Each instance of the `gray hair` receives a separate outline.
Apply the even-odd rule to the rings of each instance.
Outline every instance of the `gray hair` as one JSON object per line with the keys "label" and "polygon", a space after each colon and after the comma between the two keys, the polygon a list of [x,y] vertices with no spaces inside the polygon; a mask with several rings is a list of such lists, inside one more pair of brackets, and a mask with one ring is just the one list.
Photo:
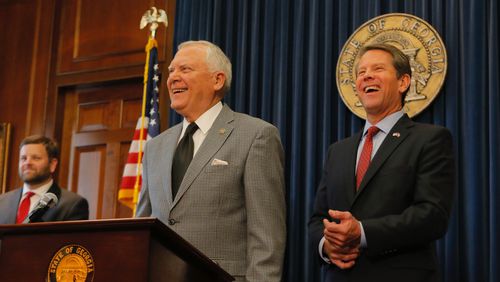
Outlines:
{"label": "gray hair", "polygon": [[226,78],[223,87],[223,94],[227,93],[230,89],[232,77],[232,67],[231,63],[229,59],[221,49],[216,45],[208,41],[201,40],[197,41],[187,41],[182,43],[178,46],[178,50],[188,46],[196,45],[205,47],[206,53],[206,62],[208,67],[211,72],[220,71],[224,73]]}

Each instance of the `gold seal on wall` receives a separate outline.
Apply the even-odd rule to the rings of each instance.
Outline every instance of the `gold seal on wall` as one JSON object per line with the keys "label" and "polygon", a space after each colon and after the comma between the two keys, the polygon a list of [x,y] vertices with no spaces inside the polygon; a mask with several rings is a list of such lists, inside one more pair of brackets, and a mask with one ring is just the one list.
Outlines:
{"label": "gold seal on wall", "polygon": [[52,282],[71,282],[75,281],[82,282],[90,282],[93,280],[94,268],[94,262],[90,252],[80,245],[68,245],[61,248],[53,257],[49,265],[47,281]]}
{"label": "gold seal on wall", "polygon": [[411,117],[420,113],[433,101],[438,94],[444,82],[447,69],[447,56],[445,47],[441,38],[434,28],[427,22],[413,15],[398,13],[391,13],[374,18],[363,24],[349,37],[342,50],[338,59],[336,71],[337,85],[341,98],[349,109],[358,116],[365,119],[366,113],[358,98],[355,84],[356,78],[355,69],[358,59],[358,53],[364,45],[379,43],[387,43],[399,48],[409,57],[412,71],[412,75],[410,88],[405,99],[404,111]]}

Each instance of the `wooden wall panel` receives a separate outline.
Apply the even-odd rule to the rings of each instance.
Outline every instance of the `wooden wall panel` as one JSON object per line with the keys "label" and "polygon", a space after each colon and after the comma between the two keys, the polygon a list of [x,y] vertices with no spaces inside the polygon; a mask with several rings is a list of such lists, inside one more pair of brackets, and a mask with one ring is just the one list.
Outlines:
{"label": "wooden wall panel", "polygon": [[18,145],[25,136],[37,133],[43,133],[45,125],[45,104],[48,94],[47,90],[49,83],[48,79],[51,56],[52,33],[54,14],[54,1],[26,0],[12,1],[0,0],[0,121],[12,123],[12,136],[7,168],[7,190],[12,190],[22,184],[17,175],[18,151]]}
{"label": "wooden wall panel", "polygon": [[128,128],[135,128],[137,121],[137,113],[142,113],[142,100],[140,99],[135,99],[133,100],[129,99],[125,99],[123,102],[123,115],[121,121],[123,127]]}
{"label": "wooden wall panel", "polygon": [[[104,69],[144,64],[144,48],[148,33],[147,29],[139,31],[139,23],[142,15],[148,8],[157,4],[161,8],[166,1],[108,0],[93,1],[77,0],[62,1],[62,13],[60,31],[60,41],[58,55],[57,74],[90,70]],[[163,32],[159,32],[157,36],[160,45],[164,45],[166,41],[166,33],[163,27]],[[164,48],[159,53],[159,60],[165,60]]]}
{"label": "wooden wall panel", "polygon": [[71,187],[77,188],[73,190],[87,199],[89,203],[89,219],[97,219],[102,217],[102,202],[104,187],[104,169],[106,158],[106,149],[104,145],[100,146],[92,146],[80,148],[76,148],[74,166],[76,174],[73,178],[74,183]]}
{"label": "wooden wall panel", "polygon": [[104,130],[110,128],[111,126],[106,118],[108,116],[107,111],[110,107],[110,103],[96,103],[94,104],[81,105],[78,110],[78,124],[77,131],[82,132],[87,131]]}

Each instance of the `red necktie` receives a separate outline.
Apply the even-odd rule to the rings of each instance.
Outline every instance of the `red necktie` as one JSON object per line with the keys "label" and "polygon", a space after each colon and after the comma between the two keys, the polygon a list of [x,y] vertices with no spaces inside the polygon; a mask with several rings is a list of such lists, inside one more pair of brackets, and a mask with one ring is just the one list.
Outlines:
{"label": "red necktie", "polygon": [[375,126],[371,126],[368,130],[365,141],[358,163],[356,174],[356,189],[358,189],[363,178],[371,162],[371,158],[373,147],[373,136],[379,132],[379,128]]}
{"label": "red necktie", "polygon": [[30,199],[35,193],[31,192],[27,192],[25,198],[22,200],[18,210],[16,221],[17,224],[22,223],[27,216],[30,208]]}

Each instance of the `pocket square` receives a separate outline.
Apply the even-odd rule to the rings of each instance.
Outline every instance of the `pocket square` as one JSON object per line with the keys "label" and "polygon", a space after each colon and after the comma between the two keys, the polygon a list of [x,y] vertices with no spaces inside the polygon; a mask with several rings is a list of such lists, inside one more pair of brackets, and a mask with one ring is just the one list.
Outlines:
{"label": "pocket square", "polygon": [[223,160],[220,160],[216,158],[215,157],[211,163],[211,166],[224,166],[228,165],[228,162]]}

